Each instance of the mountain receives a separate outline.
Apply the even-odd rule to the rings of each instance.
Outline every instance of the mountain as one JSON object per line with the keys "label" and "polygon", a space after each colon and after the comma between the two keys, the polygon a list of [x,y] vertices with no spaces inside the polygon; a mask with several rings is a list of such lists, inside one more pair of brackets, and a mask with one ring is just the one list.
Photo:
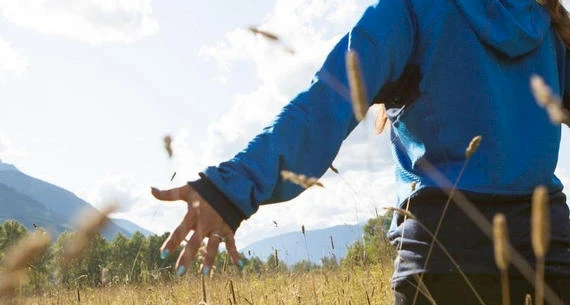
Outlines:
{"label": "mountain", "polygon": [[145,229],[130,221],[125,219],[112,218],[112,221],[119,226],[129,232],[129,235],[131,235],[138,231],[142,233],[143,235],[148,236],[153,235],[154,233]]}
{"label": "mountain", "polygon": [[[13,218],[32,230],[33,224],[46,228],[55,237],[64,231],[70,231],[75,217],[81,211],[96,212],[95,208],[85,201],[74,194],[60,187],[22,173],[13,165],[0,162],[0,223]],[[105,238],[112,239],[118,232],[128,237],[137,230],[143,232],[149,232],[132,223],[128,223],[128,228],[121,227],[114,219],[109,224],[101,233]]]}
{"label": "mountain", "polygon": [[279,259],[290,266],[302,260],[309,260],[313,263],[320,264],[320,259],[324,257],[330,257],[334,254],[338,261],[346,255],[347,248],[362,237],[362,232],[363,225],[340,225],[324,229],[314,230],[305,230],[305,237],[301,231],[283,234],[273,237],[258,241],[239,250],[247,256],[256,256],[265,261],[277,248]]}

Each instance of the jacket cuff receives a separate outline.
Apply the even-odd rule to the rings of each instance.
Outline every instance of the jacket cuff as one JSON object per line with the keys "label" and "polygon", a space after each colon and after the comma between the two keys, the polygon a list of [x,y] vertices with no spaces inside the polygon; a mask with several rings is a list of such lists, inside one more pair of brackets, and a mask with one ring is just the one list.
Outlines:
{"label": "jacket cuff", "polygon": [[240,210],[202,173],[199,174],[201,178],[197,180],[188,182],[188,184],[198,192],[214,209],[230,227],[235,232],[241,223],[246,218]]}

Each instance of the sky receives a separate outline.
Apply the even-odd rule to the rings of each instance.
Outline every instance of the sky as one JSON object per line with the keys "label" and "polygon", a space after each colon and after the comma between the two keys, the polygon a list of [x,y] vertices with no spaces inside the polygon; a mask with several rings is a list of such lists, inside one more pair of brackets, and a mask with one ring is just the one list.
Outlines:
{"label": "sky", "polygon": [[[117,201],[122,205],[115,217],[128,219],[157,234],[172,230],[181,220],[186,208],[183,203],[161,203],[150,196],[149,186],[164,188],[178,186],[195,179],[200,170],[230,158],[267,125],[285,104],[308,85],[330,49],[374,0],[246,0],[240,1],[146,0],[0,0],[0,160],[13,164],[27,174],[65,188],[98,207]],[[304,225],[309,230],[344,224],[362,223],[395,202],[393,168],[387,132],[379,136],[374,135],[374,108],[346,141],[334,163],[342,175],[328,173],[321,179],[326,188],[312,188],[290,202],[263,207],[237,230],[238,247],[267,237],[298,230]],[[565,127],[558,172],[563,181],[570,182],[570,135]],[[251,25],[278,35],[283,43],[278,44],[254,35],[247,30]],[[173,159],[168,158],[161,139],[167,134],[173,137]]]}

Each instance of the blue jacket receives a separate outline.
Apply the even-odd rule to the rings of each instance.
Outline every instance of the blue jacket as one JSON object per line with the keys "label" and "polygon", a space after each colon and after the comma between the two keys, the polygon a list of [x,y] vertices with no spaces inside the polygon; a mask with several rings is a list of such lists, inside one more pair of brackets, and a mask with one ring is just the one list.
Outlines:
{"label": "blue jacket", "polygon": [[191,183],[234,229],[257,210],[260,204],[285,201],[296,197],[304,189],[280,178],[280,170],[286,170],[313,177],[323,175],[335,157],[343,141],[357,124],[349,100],[345,54],[350,48],[359,54],[370,104],[375,100],[386,103],[392,125],[391,138],[395,160],[399,205],[410,196],[410,182],[417,182],[416,192],[441,186],[441,182],[432,180],[420,163],[427,160],[451,181],[455,181],[465,161],[465,150],[473,136],[482,135],[483,139],[458,184],[459,189],[476,194],[523,196],[530,194],[537,185],[547,185],[552,193],[562,190],[561,182],[554,175],[562,130],[550,122],[545,111],[538,106],[531,93],[529,82],[531,75],[537,74],[543,77],[548,85],[569,104],[570,62],[566,48],[551,25],[548,12],[534,0],[381,0],[368,8],[355,26],[332,50],[310,86],[291,101],[270,126],[266,128],[232,159],[217,166],[207,168],[201,175],[202,179]]}

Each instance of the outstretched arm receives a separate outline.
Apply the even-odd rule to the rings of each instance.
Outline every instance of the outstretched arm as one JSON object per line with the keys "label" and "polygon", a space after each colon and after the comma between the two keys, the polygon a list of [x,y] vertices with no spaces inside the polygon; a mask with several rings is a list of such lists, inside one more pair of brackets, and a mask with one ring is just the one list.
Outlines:
{"label": "outstretched arm", "polygon": [[[345,56],[348,50],[353,50],[359,55],[366,89],[370,102],[375,93],[387,82],[394,81],[400,76],[412,52],[414,42],[415,30],[414,18],[406,0],[381,0],[377,5],[370,7],[352,30],[335,46],[309,88],[293,99],[282,111],[273,123],[251,141],[246,148],[230,160],[215,167],[209,167],[203,172],[201,182],[192,183],[205,198],[211,202],[224,219],[229,218],[236,228],[241,220],[250,216],[258,209],[259,204],[286,201],[296,196],[303,190],[299,186],[283,181],[279,174],[282,169],[313,177],[320,177],[327,169],[337,154],[342,142],[357,124],[351,106],[345,62]],[[223,196],[214,197],[209,195],[212,187],[219,190]],[[222,202],[220,207],[213,201],[218,201],[225,196],[229,202]],[[226,209],[230,203],[236,209]]]}
{"label": "outstretched arm", "polygon": [[[382,86],[399,78],[413,51],[416,25],[413,13],[408,0],[380,0],[377,4],[368,8],[354,28],[334,47],[308,89],[298,95],[283,109],[274,122],[248,144],[246,148],[230,160],[214,167],[208,167],[201,175],[200,179],[180,188],[167,191],[152,191],[156,198],[163,200],[186,200],[189,205],[189,210],[183,221],[170,236],[162,247],[163,254],[172,253],[191,230],[195,231],[178,261],[177,269],[186,266],[195,253],[203,238],[222,235],[222,238],[209,238],[204,266],[211,266],[220,241],[225,241],[233,261],[237,263],[237,253],[233,239],[233,234],[241,222],[253,214],[261,204],[288,200],[296,196],[302,191],[301,187],[282,181],[279,171],[284,170],[319,178],[326,170],[336,155],[343,141],[357,124],[351,106],[345,59],[348,50],[354,51],[359,55],[369,104]],[[192,202],[198,202],[198,209]]]}

